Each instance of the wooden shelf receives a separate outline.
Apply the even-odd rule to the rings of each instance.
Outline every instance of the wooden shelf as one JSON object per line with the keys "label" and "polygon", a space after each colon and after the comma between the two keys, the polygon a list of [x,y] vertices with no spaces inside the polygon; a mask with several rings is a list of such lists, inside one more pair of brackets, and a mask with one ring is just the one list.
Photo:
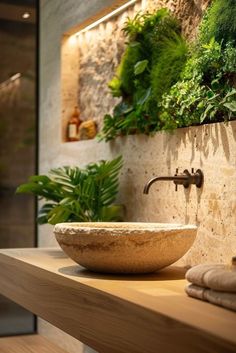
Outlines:
{"label": "wooden shelf", "polygon": [[0,338],[0,352],[3,353],[15,353],[13,352],[20,353],[66,353],[66,351],[62,349],[50,342],[46,339],[38,335],[24,335],[26,336],[22,336],[8,337]]}
{"label": "wooden shelf", "polygon": [[156,274],[137,276],[119,276],[94,274],[81,268],[69,259],[58,249],[13,249],[0,251],[0,292],[7,297],[88,345],[102,353],[200,353],[224,353],[236,351],[236,314],[219,307],[187,297],[184,291],[185,281],[183,268],[170,267]]}

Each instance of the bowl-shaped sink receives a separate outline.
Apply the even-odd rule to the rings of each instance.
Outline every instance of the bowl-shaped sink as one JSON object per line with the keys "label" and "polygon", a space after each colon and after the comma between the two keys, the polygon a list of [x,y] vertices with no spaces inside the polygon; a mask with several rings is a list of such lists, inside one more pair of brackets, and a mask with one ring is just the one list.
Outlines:
{"label": "bowl-shaped sink", "polygon": [[98,272],[117,273],[144,273],[153,272],[174,263],[186,253],[193,243],[197,232],[197,227],[192,225],[184,225],[153,223],[63,223],[57,224],[54,228],[54,232],[57,240],[63,251],[73,260],[87,269]]}

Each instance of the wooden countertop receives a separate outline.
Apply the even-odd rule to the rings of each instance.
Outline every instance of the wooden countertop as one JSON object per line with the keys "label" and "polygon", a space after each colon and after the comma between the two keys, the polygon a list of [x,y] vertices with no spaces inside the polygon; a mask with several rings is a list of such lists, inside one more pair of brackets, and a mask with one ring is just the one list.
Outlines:
{"label": "wooden countertop", "polygon": [[236,314],[222,308],[197,300],[187,297],[184,291],[185,281],[183,268],[171,267],[154,274],[138,276],[120,276],[96,274],[83,269],[65,256],[60,249],[13,249],[0,251],[0,293],[100,352],[108,353],[218,353],[236,352]]}

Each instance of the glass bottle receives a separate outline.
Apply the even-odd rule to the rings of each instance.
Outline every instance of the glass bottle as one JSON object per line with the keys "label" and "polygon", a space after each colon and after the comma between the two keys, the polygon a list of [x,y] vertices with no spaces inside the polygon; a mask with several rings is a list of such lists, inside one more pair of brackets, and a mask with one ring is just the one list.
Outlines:
{"label": "glass bottle", "polygon": [[80,118],[80,112],[77,105],[76,107],[75,105],[73,115],[72,113],[71,117],[68,122],[67,131],[67,140],[70,141],[78,141],[78,131],[80,123],[81,123]]}

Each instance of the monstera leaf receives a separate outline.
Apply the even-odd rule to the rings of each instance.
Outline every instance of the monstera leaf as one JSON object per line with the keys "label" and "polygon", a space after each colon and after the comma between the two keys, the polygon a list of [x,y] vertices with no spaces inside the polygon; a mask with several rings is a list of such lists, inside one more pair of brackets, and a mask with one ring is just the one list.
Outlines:
{"label": "monstera leaf", "polygon": [[31,193],[43,199],[47,202],[40,208],[37,221],[41,224],[47,223],[54,224],[62,222],[67,222],[76,221],[80,222],[99,221],[121,221],[123,217],[123,206],[114,204],[118,192],[119,182],[119,172],[122,166],[122,157],[120,156],[113,160],[90,164],[84,169],[77,167],[63,167],[51,170],[48,176],[44,175],[34,176],[30,177],[28,183],[20,185],[17,189],[16,193]]}

